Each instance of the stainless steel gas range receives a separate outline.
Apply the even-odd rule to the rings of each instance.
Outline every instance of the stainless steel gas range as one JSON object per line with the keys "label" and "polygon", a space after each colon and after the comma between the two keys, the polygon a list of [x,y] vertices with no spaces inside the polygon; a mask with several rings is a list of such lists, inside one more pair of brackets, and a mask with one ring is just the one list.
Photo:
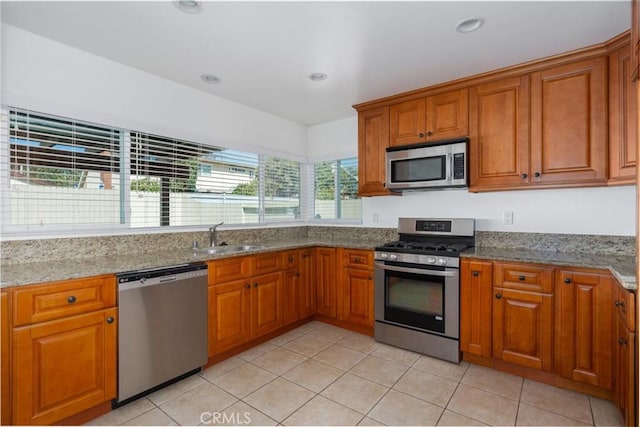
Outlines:
{"label": "stainless steel gas range", "polygon": [[375,302],[375,315],[374,334],[377,341],[455,362],[460,362],[459,339],[459,268],[460,252],[475,245],[475,223],[473,219],[450,219],[400,218],[398,228],[400,240],[388,243],[375,249]]}

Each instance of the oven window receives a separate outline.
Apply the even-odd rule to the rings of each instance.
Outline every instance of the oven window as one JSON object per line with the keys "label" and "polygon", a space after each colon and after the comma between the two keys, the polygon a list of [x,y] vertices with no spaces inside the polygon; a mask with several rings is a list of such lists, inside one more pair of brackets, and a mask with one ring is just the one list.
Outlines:
{"label": "oven window", "polygon": [[446,156],[440,156],[426,157],[392,161],[391,166],[391,178],[392,182],[410,182],[425,181],[444,180],[446,177]]}
{"label": "oven window", "polygon": [[414,274],[387,270],[385,281],[385,320],[400,324],[414,327],[428,331],[444,333],[445,300],[444,291],[445,281],[444,277],[429,275],[427,270],[424,274]]}

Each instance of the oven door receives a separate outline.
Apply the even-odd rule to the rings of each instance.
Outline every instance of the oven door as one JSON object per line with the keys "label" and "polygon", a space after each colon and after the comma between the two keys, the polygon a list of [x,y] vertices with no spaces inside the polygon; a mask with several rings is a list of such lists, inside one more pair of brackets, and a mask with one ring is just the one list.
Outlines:
{"label": "oven door", "polygon": [[400,326],[454,338],[459,338],[459,270],[454,268],[423,266],[390,262],[376,262],[375,283],[375,295],[374,304],[376,321]]}

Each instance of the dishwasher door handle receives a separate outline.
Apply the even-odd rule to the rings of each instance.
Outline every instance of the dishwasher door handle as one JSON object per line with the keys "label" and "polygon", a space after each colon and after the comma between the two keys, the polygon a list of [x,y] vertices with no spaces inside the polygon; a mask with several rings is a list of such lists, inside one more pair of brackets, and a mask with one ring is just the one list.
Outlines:
{"label": "dishwasher door handle", "polygon": [[162,283],[174,281],[176,280],[176,276],[174,275],[175,276],[170,276],[161,278],[159,281],[159,283]]}

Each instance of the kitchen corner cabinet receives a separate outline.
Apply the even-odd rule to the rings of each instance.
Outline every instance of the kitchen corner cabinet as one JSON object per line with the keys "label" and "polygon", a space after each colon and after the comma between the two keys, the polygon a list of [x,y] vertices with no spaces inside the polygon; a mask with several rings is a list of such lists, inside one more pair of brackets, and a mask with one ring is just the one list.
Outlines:
{"label": "kitchen corner cabinet", "polygon": [[355,324],[373,328],[374,322],[374,299],[373,276],[374,272],[373,261],[373,252],[369,250],[347,249],[342,248],[338,250],[338,256],[342,270],[340,276],[340,290],[339,294],[340,308],[339,319]]}
{"label": "kitchen corner cabinet", "polygon": [[306,248],[299,251],[300,259],[299,276],[299,291],[298,295],[299,311],[299,318],[304,319],[313,316],[316,312],[316,293],[315,272],[314,268],[315,264],[314,248]]}
{"label": "kitchen corner cabinet", "polygon": [[636,328],[635,305],[635,295],[625,289],[620,284],[614,283],[614,313],[615,332],[613,337],[615,367],[614,380],[614,393],[615,401],[627,426],[634,426],[636,422],[637,400],[637,390],[638,390],[635,361],[636,357]]}
{"label": "kitchen corner cabinet", "polygon": [[358,191],[360,196],[367,196],[386,195],[390,194],[389,190],[385,187],[386,177],[386,148],[389,147],[389,107],[383,107],[375,109],[360,111],[358,116]]}
{"label": "kitchen corner cabinet", "polygon": [[602,274],[586,272],[580,270],[558,269],[555,294],[556,303],[555,312],[555,371],[563,377],[609,390],[612,390],[612,348],[611,337],[613,328],[612,277],[608,274]]}
{"label": "kitchen corner cabinet", "polygon": [[461,259],[460,302],[460,348],[463,352],[490,358],[492,353],[491,343],[492,317],[492,263],[479,260]]}
{"label": "kitchen corner cabinet", "polygon": [[389,146],[397,146],[448,139],[458,137],[464,137],[468,135],[468,89],[463,89],[390,105],[390,133]]}
{"label": "kitchen corner cabinet", "polygon": [[494,263],[493,268],[494,285],[492,342],[493,346],[492,353],[494,358],[526,367],[551,372],[553,364],[553,268],[526,264],[506,263]]}
{"label": "kitchen corner cabinet", "polygon": [[335,248],[319,247],[315,249],[316,297],[316,305],[317,313],[323,315],[333,318],[337,318],[337,287],[338,277],[337,273],[336,252]]}
{"label": "kitchen corner cabinet", "polygon": [[636,162],[637,122],[637,89],[632,81],[631,47],[627,43],[609,55],[609,184],[635,184],[636,178]]}
{"label": "kitchen corner cabinet", "polygon": [[52,424],[108,401],[116,397],[116,347],[117,327],[116,288],[114,276],[102,276],[93,278],[72,280],[44,285],[25,286],[11,290],[12,324],[11,360],[12,424]]}
{"label": "kitchen corner cabinet", "polygon": [[298,250],[283,252],[283,262],[285,270],[283,271],[282,278],[283,282],[282,286],[283,298],[283,325],[288,325],[296,321],[300,318],[300,278],[299,261],[300,259]]}

